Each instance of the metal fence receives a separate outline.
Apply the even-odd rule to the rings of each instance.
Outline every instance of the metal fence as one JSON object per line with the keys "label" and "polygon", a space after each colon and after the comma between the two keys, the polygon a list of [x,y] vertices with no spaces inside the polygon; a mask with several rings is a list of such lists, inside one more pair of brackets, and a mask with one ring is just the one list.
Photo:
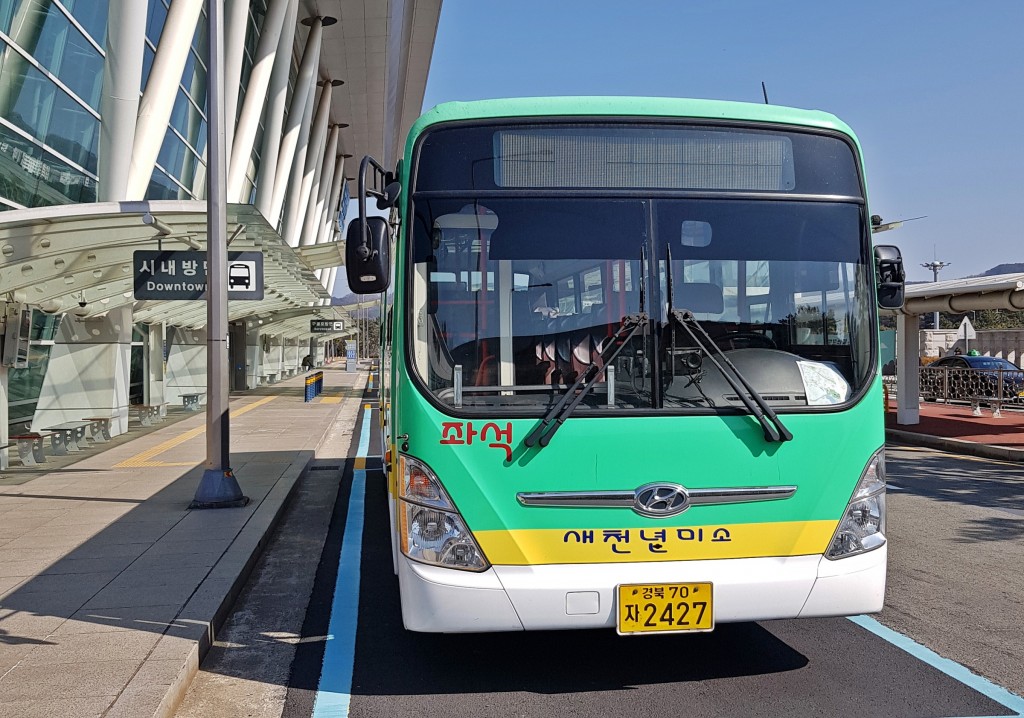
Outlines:
{"label": "metal fence", "polygon": [[923,399],[949,402],[954,401],[970,402],[975,405],[983,403],[990,404],[997,412],[1003,405],[1024,404],[1024,374],[1019,371],[1005,371],[1001,369],[975,369],[940,367],[921,367],[920,372],[920,395]]}

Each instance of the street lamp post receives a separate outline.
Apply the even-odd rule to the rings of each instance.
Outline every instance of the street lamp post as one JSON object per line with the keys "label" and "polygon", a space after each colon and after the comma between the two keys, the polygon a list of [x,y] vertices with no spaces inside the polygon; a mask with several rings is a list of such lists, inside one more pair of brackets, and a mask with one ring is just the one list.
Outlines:
{"label": "street lamp post", "polygon": [[[937,283],[939,271],[945,267],[950,265],[951,263],[935,260],[931,262],[921,264],[922,268],[931,269],[933,273],[933,281]],[[937,330],[939,329],[939,312],[935,310],[933,317],[933,328]]]}
{"label": "street lamp post", "polygon": [[207,0],[208,32],[208,73],[207,90],[208,120],[207,247],[207,421],[206,425],[207,453],[204,472],[190,508],[223,508],[245,506],[249,500],[243,494],[230,466],[228,363],[227,249],[226,126],[224,101],[223,0]]}

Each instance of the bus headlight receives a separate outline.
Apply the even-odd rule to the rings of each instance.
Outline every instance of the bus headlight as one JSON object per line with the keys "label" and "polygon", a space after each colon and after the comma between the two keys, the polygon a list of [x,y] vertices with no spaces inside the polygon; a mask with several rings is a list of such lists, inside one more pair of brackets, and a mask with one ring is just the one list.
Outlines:
{"label": "bus headlight", "polygon": [[885,535],[885,457],[883,448],[874,454],[866,465],[860,480],[826,553],[826,558],[834,560],[866,552],[883,546],[886,542]]}
{"label": "bus headlight", "polygon": [[402,553],[415,561],[451,568],[474,571],[487,570],[489,564],[462,518],[432,471],[421,461],[399,454],[399,535]]}

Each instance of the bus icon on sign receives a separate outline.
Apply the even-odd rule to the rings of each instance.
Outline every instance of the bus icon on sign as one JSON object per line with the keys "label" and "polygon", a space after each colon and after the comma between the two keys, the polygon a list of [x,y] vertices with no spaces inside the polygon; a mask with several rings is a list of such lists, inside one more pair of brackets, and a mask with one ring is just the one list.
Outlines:
{"label": "bus icon on sign", "polygon": [[237,286],[247,289],[251,288],[252,277],[251,270],[248,264],[238,263],[234,263],[229,265],[228,284],[228,288],[231,289]]}

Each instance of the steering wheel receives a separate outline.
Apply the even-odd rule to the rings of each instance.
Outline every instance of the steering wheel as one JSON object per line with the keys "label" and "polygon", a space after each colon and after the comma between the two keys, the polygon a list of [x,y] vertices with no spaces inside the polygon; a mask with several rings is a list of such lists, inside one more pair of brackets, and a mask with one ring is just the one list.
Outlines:
{"label": "steering wheel", "polygon": [[762,348],[769,349],[777,349],[777,344],[767,335],[755,332],[728,332],[715,340],[721,346],[731,349]]}

